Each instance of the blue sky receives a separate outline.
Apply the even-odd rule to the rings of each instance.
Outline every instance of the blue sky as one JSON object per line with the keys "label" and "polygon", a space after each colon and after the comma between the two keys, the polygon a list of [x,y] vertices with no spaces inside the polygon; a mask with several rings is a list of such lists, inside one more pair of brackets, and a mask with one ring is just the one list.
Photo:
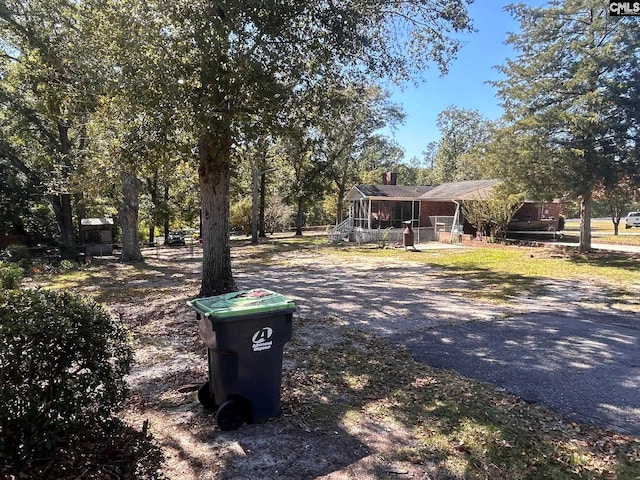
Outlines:
{"label": "blue sky", "polygon": [[[426,73],[426,81],[417,87],[410,85],[401,88],[391,88],[391,99],[402,106],[407,116],[405,123],[394,131],[386,131],[405,151],[405,162],[415,156],[422,160],[422,153],[429,142],[436,141],[441,137],[436,125],[436,116],[448,106],[454,105],[460,108],[477,110],[485,117],[492,120],[500,117],[502,112],[495,94],[495,89],[486,81],[499,79],[499,72],[493,67],[504,63],[505,59],[515,57],[511,47],[504,44],[509,32],[517,31],[518,23],[504,10],[504,6],[516,1],[477,0],[468,9],[477,32],[462,36],[461,39],[465,42],[457,58],[450,66],[449,73],[441,78],[436,67]],[[522,3],[541,6],[544,2],[540,0],[530,0]]]}

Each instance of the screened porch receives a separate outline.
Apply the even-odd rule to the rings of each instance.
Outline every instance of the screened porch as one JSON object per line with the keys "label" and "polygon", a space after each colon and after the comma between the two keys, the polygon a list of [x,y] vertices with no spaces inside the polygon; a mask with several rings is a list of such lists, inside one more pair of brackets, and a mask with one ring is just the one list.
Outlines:
{"label": "screened porch", "polygon": [[412,228],[420,228],[420,201],[400,201],[378,200],[364,198],[350,202],[350,216],[353,220],[353,226],[357,228],[361,228],[369,230],[374,230],[392,228],[402,228],[406,222],[411,222]]}

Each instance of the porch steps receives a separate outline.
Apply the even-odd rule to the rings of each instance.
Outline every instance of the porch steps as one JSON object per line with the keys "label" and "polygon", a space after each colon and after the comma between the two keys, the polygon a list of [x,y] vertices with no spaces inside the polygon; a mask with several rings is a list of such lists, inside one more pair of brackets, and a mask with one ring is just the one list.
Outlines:
{"label": "porch steps", "polygon": [[353,229],[353,217],[348,217],[339,224],[334,227],[328,234],[328,241],[331,243],[336,243],[342,241],[347,240]]}

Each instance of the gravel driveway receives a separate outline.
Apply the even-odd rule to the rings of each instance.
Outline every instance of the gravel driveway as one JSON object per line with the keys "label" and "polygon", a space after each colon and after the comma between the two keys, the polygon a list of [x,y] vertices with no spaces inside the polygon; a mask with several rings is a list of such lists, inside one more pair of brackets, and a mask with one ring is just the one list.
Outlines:
{"label": "gravel driveway", "polygon": [[236,279],[240,288],[266,287],[291,296],[298,306],[298,316],[334,316],[354,327],[377,334],[391,343],[408,347],[417,360],[437,367],[456,370],[469,377],[490,382],[528,400],[542,403],[571,419],[608,426],[619,431],[640,435],[640,324],[637,301],[628,304],[612,302],[611,292],[602,286],[570,281],[545,281],[543,294],[532,297],[523,296],[503,305],[484,304],[471,301],[463,293],[469,288],[459,276],[447,277],[437,268],[415,263],[388,263],[384,259],[355,261],[310,254],[285,256],[274,264],[257,266],[242,263],[234,266]]}

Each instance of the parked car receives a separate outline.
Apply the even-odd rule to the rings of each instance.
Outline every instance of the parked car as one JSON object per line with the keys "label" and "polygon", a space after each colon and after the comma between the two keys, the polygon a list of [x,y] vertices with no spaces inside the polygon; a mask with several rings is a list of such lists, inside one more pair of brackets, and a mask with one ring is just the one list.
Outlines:
{"label": "parked car", "polygon": [[640,227],[640,212],[629,212],[625,220],[625,228],[630,229],[628,228],[635,227]]}
{"label": "parked car", "polygon": [[183,246],[186,244],[185,241],[185,236],[183,232],[175,231],[177,232],[170,232],[167,240],[167,244],[170,245],[178,245]]}

